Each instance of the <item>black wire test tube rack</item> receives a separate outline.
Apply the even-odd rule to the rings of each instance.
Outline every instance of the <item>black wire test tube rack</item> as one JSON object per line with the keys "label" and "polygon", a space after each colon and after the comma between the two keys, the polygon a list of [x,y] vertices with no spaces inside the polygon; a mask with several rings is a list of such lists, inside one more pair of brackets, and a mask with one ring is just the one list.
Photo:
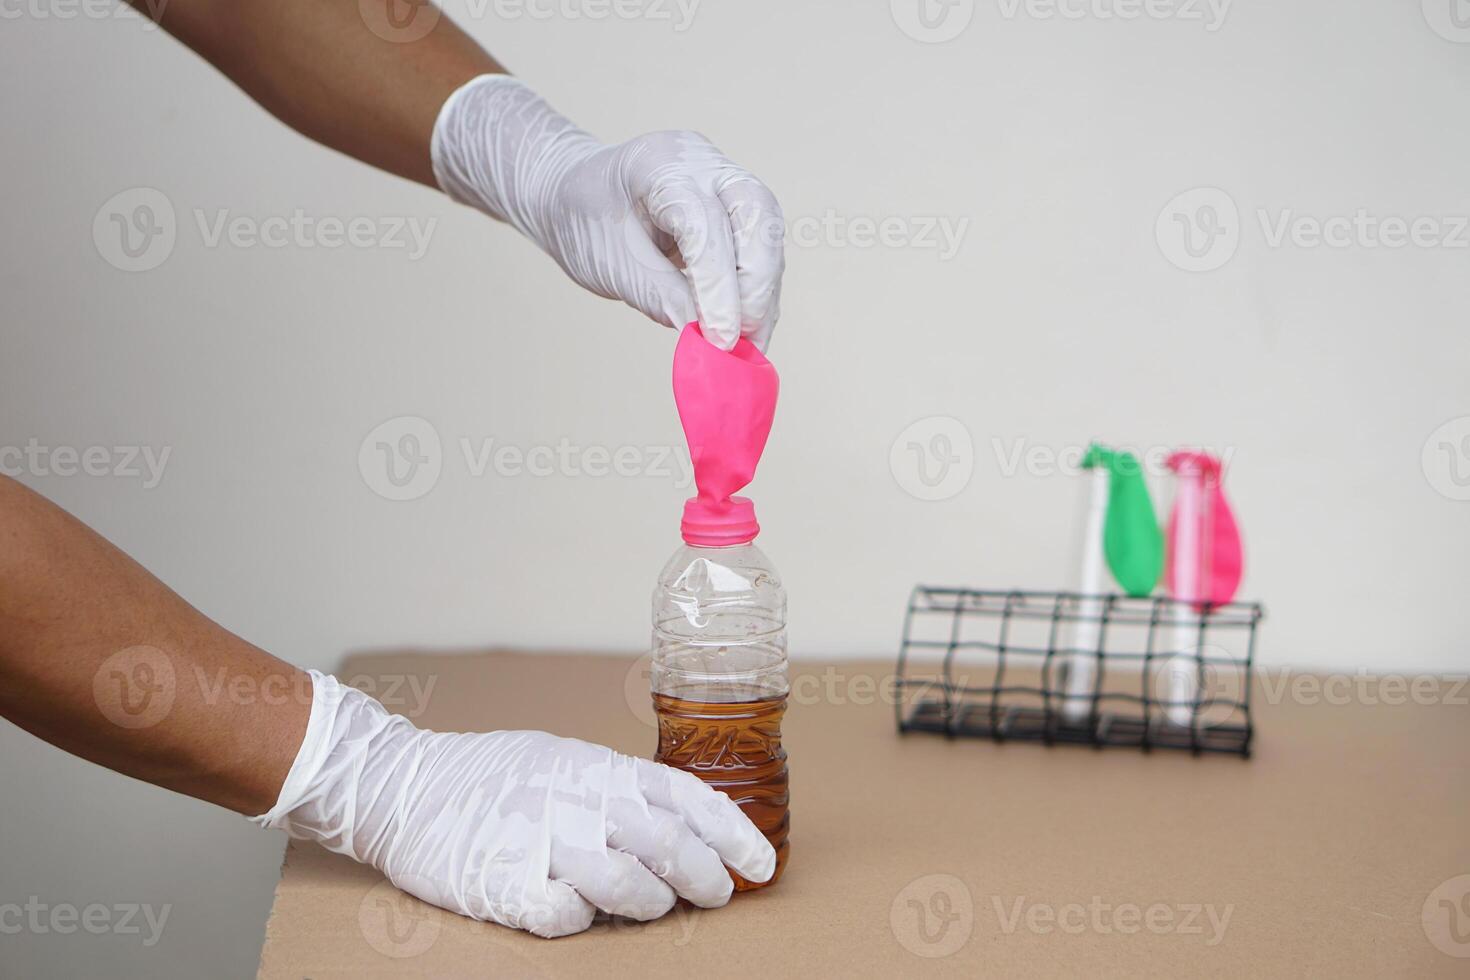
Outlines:
{"label": "black wire test tube rack", "polygon": [[[1231,602],[1201,611],[1192,604],[1168,598],[917,586],[910,595],[897,665],[896,719],[899,731],[1061,744],[1172,749],[1250,757],[1254,731],[1250,705],[1257,626],[1264,614],[1260,603]],[[1181,689],[1170,673],[1192,677]],[[1068,687],[1069,673],[1079,670],[1078,684]],[[1080,648],[1079,637],[1094,641]]]}

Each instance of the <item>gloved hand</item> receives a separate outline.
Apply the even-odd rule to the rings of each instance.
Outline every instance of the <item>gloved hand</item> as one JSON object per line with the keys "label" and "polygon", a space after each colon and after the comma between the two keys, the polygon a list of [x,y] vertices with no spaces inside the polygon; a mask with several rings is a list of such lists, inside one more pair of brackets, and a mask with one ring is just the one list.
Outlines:
{"label": "gloved hand", "polygon": [[261,826],[279,828],[376,867],[402,890],[451,911],[553,938],[588,928],[597,909],[645,921],[669,911],[677,894],[704,908],[726,904],[733,886],[722,860],[751,881],[767,881],[775,869],[775,850],[732,801],[689,774],[585,742],[529,731],[458,734],[423,731],[366,695],[313,670],[313,701],[307,733],[274,808],[252,820]]}
{"label": "gloved hand", "polygon": [[622,300],[660,323],[677,329],[698,319],[708,339],[728,351],[743,334],[764,351],[777,319],[784,258],[784,223],[778,203],[764,184],[726,158],[700,134],[678,131],[652,133],[618,145],[604,146],[554,111],[524,83],[505,75],[484,75],[453,92],[439,113],[431,143],[433,169],[440,187],[453,198],[509,222],[549,253],[574,280],[600,296]]}

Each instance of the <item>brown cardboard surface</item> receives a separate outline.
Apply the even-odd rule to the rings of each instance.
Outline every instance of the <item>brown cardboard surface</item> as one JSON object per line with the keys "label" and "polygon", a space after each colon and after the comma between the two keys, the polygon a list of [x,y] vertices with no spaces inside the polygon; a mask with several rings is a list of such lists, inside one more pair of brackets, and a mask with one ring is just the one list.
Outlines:
{"label": "brown cardboard surface", "polygon": [[[968,741],[894,732],[892,701],[883,696],[892,664],[850,662],[797,668],[785,732],[792,775],[792,855],[783,881],[712,912],[682,908],[651,924],[599,921],[586,934],[550,941],[454,916],[397,893],[378,873],[312,845],[289,845],[258,971],[262,978],[394,976],[481,977],[844,975],[1211,976],[1467,976],[1470,948],[1470,709],[1444,684],[1438,704],[1387,705],[1403,698],[1259,698],[1254,759]],[[424,725],[442,730],[545,729],[649,756],[655,744],[644,671],[629,657],[495,654],[375,654],[351,656],[338,674]]]}

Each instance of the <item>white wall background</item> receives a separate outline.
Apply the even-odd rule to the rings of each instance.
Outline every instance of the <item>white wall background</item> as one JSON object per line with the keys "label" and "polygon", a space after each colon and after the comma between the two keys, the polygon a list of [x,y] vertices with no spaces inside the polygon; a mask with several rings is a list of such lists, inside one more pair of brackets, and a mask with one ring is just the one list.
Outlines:
{"label": "white wall background", "polygon": [[[804,240],[789,246],[784,315],[771,351],[785,385],[776,429],[755,487],[767,549],[787,576],[795,656],[892,655],[907,590],[915,581],[1043,588],[1066,584],[1078,480],[1045,467],[1007,465],[1018,447],[1043,462],[1097,437],[1139,447],[1202,444],[1232,452],[1229,484],[1249,549],[1243,596],[1268,603],[1261,661],[1318,668],[1465,671],[1470,495],[1470,428],[1470,234],[1446,219],[1469,214],[1470,30],[1455,33],[1448,0],[1236,2],[1218,16],[1118,19],[1104,0],[1071,19],[1005,0],[961,1],[952,14],[974,18],[945,44],[907,37],[886,3],[703,0],[686,31],[673,20],[527,16],[461,0],[450,11],[565,113],[609,140],[668,127],[697,127],[771,184]],[[667,379],[673,335],[568,284],[553,264],[504,226],[311,144],[278,124],[187,51],[132,16],[65,18],[67,0],[8,5],[1,40],[0,445],[169,447],[163,481],[23,472],[21,479],[96,527],[222,624],[294,662],[327,668],[360,647],[508,644],[629,650],[645,642],[648,587],[676,539],[681,489],[671,477],[472,476],[459,444],[656,446],[680,441]],[[164,940],[150,949],[128,936],[0,935],[0,974],[240,975],[252,972],[282,842],[230,816],[85,766],[9,727],[0,736],[0,902],[175,902]],[[437,220],[422,259],[399,250],[208,247],[196,223],[235,216]],[[358,468],[359,444],[380,422],[406,414],[428,419],[443,441],[441,478],[421,499],[393,503],[373,493]],[[139,186],[161,190],[177,212],[175,247],[155,270],[129,274],[107,264],[93,240],[93,219],[114,194]],[[1177,193],[1219,187],[1239,209],[1235,255],[1214,272],[1182,272],[1156,241],[1155,219]],[[970,482],[948,500],[923,502],[903,490],[915,472],[890,466],[890,447],[906,426],[932,415],[958,419],[972,440]],[[1459,246],[1272,246],[1260,218],[1354,216],[1433,218]],[[932,217],[966,230],[953,256],[813,226],[888,218],[906,235]]]}

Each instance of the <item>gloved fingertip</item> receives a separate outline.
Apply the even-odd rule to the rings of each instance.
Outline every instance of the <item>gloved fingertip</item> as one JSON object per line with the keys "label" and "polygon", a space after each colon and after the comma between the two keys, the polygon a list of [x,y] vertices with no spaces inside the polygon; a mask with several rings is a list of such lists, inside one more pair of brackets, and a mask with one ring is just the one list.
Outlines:
{"label": "gloved fingertip", "polygon": [[644,895],[627,901],[615,904],[610,912],[621,917],[638,921],[650,921],[660,918],[672,909],[678,898],[672,888],[665,887],[666,894],[654,896]]}
{"label": "gloved fingertip", "polygon": [[721,866],[718,876],[707,883],[701,881],[698,886],[692,886],[685,889],[681,896],[700,908],[714,909],[726,906],[733,894],[734,882]]}
{"label": "gloved fingertip", "polygon": [[524,930],[543,938],[551,939],[582,932],[589,928],[597,910],[566,883],[557,881],[548,881],[544,897],[522,913],[521,925]]}
{"label": "gloved fingertip", "polygon": [[763,354],[767,352],[774,329],[774,323],[766,322],[757,325],[745,332],[746,339],[750,340]]}
{"label": "gloved fingertip", "polygon": [[711,343],[722,350],[729,351],[733,349],[741,336],[739,328],[709,323],[701,323],[701,329],[706,339]]}
{"label": "gloved fingertip", "polygon": [[723,858],[735,872],[751,882],[767,882],[774,872],[776,863],[776,852],[765,836],[734,802],[725,796],[727,803],[724,822],[727,829],[727,844],[722,850]]}
{"label": "gloved fingertip", "polygon": [[645,301],[632,304],[656,322],[680,332],[687,323],[698,319],[693,297],[681,275],[671,270],[670,275],[660,282],[656,282]]}
{"label": "gloved fingertip", "polygon": [[747,861],[742,862],[743,866],[735,869],[746,880],[755,883],[761,883],[769,881],[775,871],[777,860],[775,849],[763,838],[764,847]]}
{"label": "gloved fingertip", "polygon": [[595,915],[595,910],[583,916],[560,917],[532,923],[526,927],[526,931],[543,939],[554,939],[583,932],[589,928]]}

